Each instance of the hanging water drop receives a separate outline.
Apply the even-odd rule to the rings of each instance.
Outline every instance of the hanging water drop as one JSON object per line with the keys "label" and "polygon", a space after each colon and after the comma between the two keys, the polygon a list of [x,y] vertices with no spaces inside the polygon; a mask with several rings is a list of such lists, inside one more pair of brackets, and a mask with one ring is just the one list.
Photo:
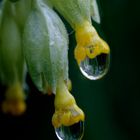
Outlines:
{"label": "hanging water drop", "polygon": [[80,69],[83,75],[89,79],[92,80],[97,80],[101,78],[108,72],[110,61],[110,55],[108,54],[101,54],[95,57],[96,58],[91,59],[87,57],[86,58],[85,60],[80,63]]}
{"label": "hanging water drop", "polygon": [[55,128],[55,132],[59,140],[81,140],[83,136],[84,132],[84,122],[82,121],[79,122],[74,124],[75,125],[67,126],[62,126],[58,128]]}

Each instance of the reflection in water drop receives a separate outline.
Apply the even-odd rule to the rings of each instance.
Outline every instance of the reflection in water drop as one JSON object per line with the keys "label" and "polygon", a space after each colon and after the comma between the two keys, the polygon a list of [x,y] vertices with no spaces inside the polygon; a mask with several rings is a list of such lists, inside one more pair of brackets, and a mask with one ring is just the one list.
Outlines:
{"label": "reflection in water drop", "polygon": [[102,54],[97,56],[93,59],[91,59],[87,57],[85,60],[80,63],[80,69],[83,75],[89,79],[92,80],[96,80],[101,78],[108,72],[110,61],[110,55],[108,54]]}
{"label": "reflection in water drop", "polygon": [[74,124],[75,125],[67,126],[62,126],[58,128],[55,128],[55,132],[59,140],[81,140],[83,136],[84,132],[84,122],[82,121],[79,122]]}

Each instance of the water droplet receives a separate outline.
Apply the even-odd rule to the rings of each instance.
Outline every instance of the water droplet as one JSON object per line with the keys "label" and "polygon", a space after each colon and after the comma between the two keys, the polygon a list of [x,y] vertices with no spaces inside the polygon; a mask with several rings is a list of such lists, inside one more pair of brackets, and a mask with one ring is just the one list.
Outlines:
{"label": "water droplet", "polygon": [[81,121],[77,123],[76,123],[73,125],[66,127],[68,126],[62,126],[58,128],[55,129],[55,132],[59,140],[81,140],[83,136],[84,132],[84,123],[85,122]]}
{"label": "water droplet", "polygon": [[80,69],[83,75],[89,79],[92,80],[96,80],[101,78],[108,72],[110,61],[110,55],[108,54],[102,54],[100,55],[99,55],[93,59],[88,58],[88,57],[83,61],[80,63]]}

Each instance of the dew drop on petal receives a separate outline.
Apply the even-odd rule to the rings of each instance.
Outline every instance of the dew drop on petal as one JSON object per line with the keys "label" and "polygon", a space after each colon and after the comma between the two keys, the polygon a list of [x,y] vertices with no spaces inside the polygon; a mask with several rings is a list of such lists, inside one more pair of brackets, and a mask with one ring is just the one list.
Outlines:
{"label": "dew drop on petal", "polygon": [[79,122],[74,124],[75,125],[67,126],[62,126],[58,128],[55,128],[55,132],[59,140],[81,140],[83,136],[84,132],[84,122],[82,121]]}
{"label": "dew drop on petal", "polygon": [[110,61],[110,55],[108,54],[101,54],[95,57],[96,58],[91,59],[87,57],[86,58],[85,60],[80,63],[80,69],[83,75],[87,78],[91,80],[97,80],[101,78],[108,72]]}

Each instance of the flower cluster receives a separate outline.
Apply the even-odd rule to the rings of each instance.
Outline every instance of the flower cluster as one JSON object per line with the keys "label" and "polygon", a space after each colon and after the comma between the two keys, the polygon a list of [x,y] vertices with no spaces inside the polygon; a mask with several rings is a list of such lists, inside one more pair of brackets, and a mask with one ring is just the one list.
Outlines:
{"label": "flower cluster", "polygon": [[29,72],[30,75],[33,82],[42,93],[55,94],[55,112],[52,118],[52,123],[55,128],[59,128],[62,126],[70,126],[84,120],[85,117],[83,111],[78,107],[74,98],[69,91],[71,85],[68,74],[68,50],[69,40],[65,25],[56,12],[56,11],[67,20],[75,32],[75,36],[77,43],[74,53],[75,58],[81,71],[88,79],[95,80],[101,78],[106,74],[109,64],[109,56],[110,50],[108,44],[100,38],[96,30],[92,24],[92,19],[98,23],[100,22],[99,12],[96,0],[26,0],[3,0],[0,6],[0,83],[7,86],[7,90],[5,94],[5,100],[2,105],[2,110],[6,113],[10,113],[14,115],[20,115],[26,110],[25,97],[23,87],[25,80],[26,73]]}

